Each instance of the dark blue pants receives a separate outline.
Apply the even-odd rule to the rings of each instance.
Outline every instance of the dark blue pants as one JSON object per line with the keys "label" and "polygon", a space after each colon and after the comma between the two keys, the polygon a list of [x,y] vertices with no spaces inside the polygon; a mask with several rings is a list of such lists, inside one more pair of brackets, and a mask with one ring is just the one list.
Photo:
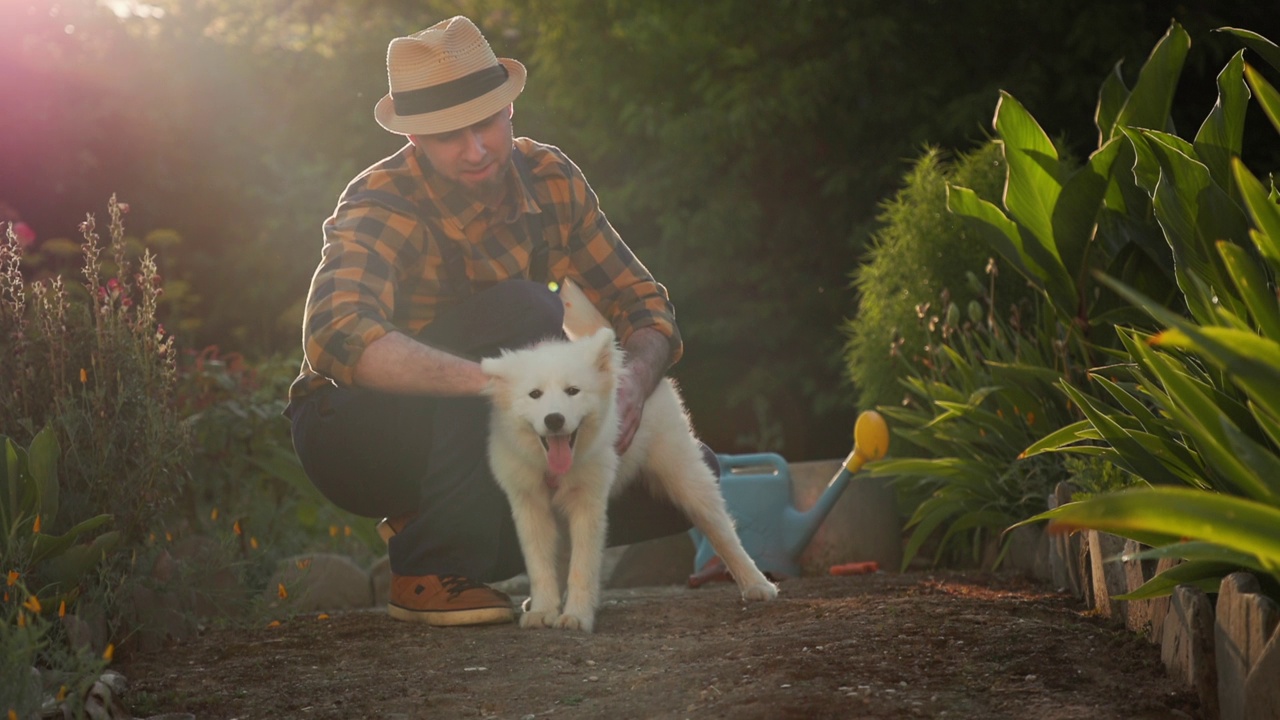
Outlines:
{"label": "dark blue pants", "polygon": [[[309,478],[324,495],[342,509],[368,518],[419,513],[389,544],[391,571],[397,575],[456,574],[491,583],[523,572],[523,562],[507,499],[493,478],[487,461],[488,399],[480,397],[421,397],[394,395],[357,388],[327,388],[305,398],[291,413],[294,447]],[[521,280],[504,282],[470,297],[445,313],[418,338],[431,345],[470,358],[495,356],[503,349],[525,346],[551,336],[562,336],[563,308],[558,296],[539,283]],[[680,511],[636,484],[609,503],[609,545],[628,544],[686,531],[691,525]],[[707,450],[708,462],[714,466],[714,455]]]}

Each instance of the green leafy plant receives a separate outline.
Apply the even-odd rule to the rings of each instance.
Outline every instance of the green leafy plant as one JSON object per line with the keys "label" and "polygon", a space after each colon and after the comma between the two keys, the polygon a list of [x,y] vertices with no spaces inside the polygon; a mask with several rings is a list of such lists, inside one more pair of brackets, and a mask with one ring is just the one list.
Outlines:
{"label": "green leafy plant", "polygon": [[[899,358],[920,356],[929,342],[926,325],[918,321],[916,307],[936,302],[944,288],[952,301],[962,307],[982,296],[984,287],[967,282],[966,275],[980,271],[992,253],[983,236],[946,209],[948,183],[974,188],[980,197],[998,199],[1006,171],[1000,144],[991,141],[972,152],[948,160],[940,150],[928,150],[916,161],[904,179],[904,187],[882,206],[879,219],[883,226],[875,233],[865,261],[853,274],[853,285],[859,296],[858,311],[843,327],[848,337],[845,354],[848,371],[857,391],[860,408],[900,402],[903,394],[900,380],[908,368]],[[1013,272],[997,278],[998,294],[1011,304],[1028,295],[1025,284]]]}
{"label": "green leafy plant", "polygon": [[182,484],[189,437],[173,402],[176,356],[173,339],[157,322],[156,313],[162,282],[149,249],[131,257],[122,218],[129,208],[112,197],[108,203],[109,242],[103,247],[91,214],[82,225],[83,285],[66,285],[61,276],[27,283],[21,272],[21,248],[12,234],[0,246],[0,332],[6,351],[0,354],[0,431],[24,443],[47,425],[57,435],[63,454],[60,474],[62,511],[52,532],[107,511],[126,543],[138,543],[149,534],[158,515],[171,505]]}
{"label": "green leafy plant", "polygon": [[[1128,128],[1167,128],[1172,98],[1191,41],[1185,30],[1174,22],[1142,67],[1132,90],[1126,87],[1118,66],[1102,87],[1095,116],[1099,134],[1099,146],[1080,167],[1073,167],[1027,110],[1010,94],[1002,91],[993,122],[1009,169],[1001,208],[970,189],[956,185],[948,188],[948,207],[980,228],[993,248],[1043,294],[1066,334],[1072,352],[1090,365],[1117,342],[1110,330],[1116,322],[1132,316],[1123,302],[1093,280],[1093,270],[1102,270],[1165,300],[1172,300],[1174,260],[1158,228],[1149,221],[1153,201],[1142,188],[1142,173],[1134,174],[1135,147],[1128,139]],[[1234,136],[1208,124],[1203,139],[1229,153]]]}
{"label": "green leafy plant", "polygon": [[[901,457],[868,465],[871,475],[889,478],[906,496],[903,506],[915,508],[906,523],[912,532],[905,549],[903,567],[938,533],[935,563],[948,551],[971,550],[976,555],[1009,524],[1043,509],[1052,486],[1067,476],[1061,464],[1042,457],[1021,457],[1022,448],[1049,429],[1070,421],[1075,412],[1064,397],[1054,391],[1054,383],[1064,374],[1079,375],[1054,328],[1052,316],[1028,300],[1014,306],[1008,319],[995,314],[994,294],[988,291],[963,311],[944,296],[944,310],[935,316],[920,308],[930,342],[923,357],[904,359],[910,370],[904,382],[909,400],[900,407],[882,406],[879,410],[894,422],[896,436],[920,449],[922,457]],[[999,563],[1008,546],[1005,542],[995,562]],[[988,271],[994,277],[995,263]]]}
{"label": "green leafy plant", "polygon": [[103,514],[84,520],[58,536],[42,532],[43,526],[54,526],[57,517],[59,501],[57,466],[59,451],[56,436],[47,428],[36,435],[29,448],[24,449],[8,437],[0,436],[5,456],[0,472],[0,531],[4,541],[2,567],[39,581],[37,596],[43,604],[56,606],[59,602],[72,599],[82,583],[107,552],[119,543],[119,533],[106,532],[83,544],[79,541],[108,523],[111,516]]}
{"label": "green leafy plant", "polygon": [[[1128,382],[1096,376],[1123,412],[1091,402],[1070,383],[1062,388],[1082,405],[1086,419],[1043,438],[1026,452],[1073,451],[1098,455],[1147,480],[1149,487],[1099,495],[1040,514],[1026,522],[1050,519],[1052,529],[1096,528],[1127,536],[1153,546],[1143,557],[1179,557],[1185,563],[1153,579],[1129,597],[1169,593],[1178,582],[1193,582],[1213,591],[1223,575],[1240,568],[1256,571],[1280,591],[1280,416],[1280,298],[1275,289],[1280,270],[1280,210],[1275,183],[1263,183],[1246,168],[1231,141],[1213,144],[1206,137],[1235,138],[1241,135],[1249,89],[1280,132],[1280,93],[1236,53],[1219,77],[1219,100],[1193,144],[1154,130],[1122,129],[1137,158],[1135,174],[1151,198],[1154,216],[1173,251],[1186,314],[1175,311],[1126,284],[1099,274],[1098,280],[1149,315],[1163,329],[1154,335],[1131,329],[1119,333],[1132,362],[1120,370]],[[1280,71],[1280,50],[1255,33],[1231,29],[1275,68]]]}
{"label": "green leafy plant", "polygon": [[54,669],[74,691],[70,697],[77,700],[105,664],[85,651],[67,648],[65,637],[45,615],[63,614],[106,555],[120,543],[118,532],[102,532],[88,542],[81,542],[110,522],[108,515],[99,515],[76,524],[59,536],[42,532],[42,525],[56,522],[59,497],[57,471],[59,449],[54,432],[45,427],[25,449],[8,437],[0,435],[0,447],[4,456],[0,468],[0,569],[5,575],[0,621],[0,708],[10,708],[24,716],[40,707],[43,697],[41,684],[31,682],[36,664]]}

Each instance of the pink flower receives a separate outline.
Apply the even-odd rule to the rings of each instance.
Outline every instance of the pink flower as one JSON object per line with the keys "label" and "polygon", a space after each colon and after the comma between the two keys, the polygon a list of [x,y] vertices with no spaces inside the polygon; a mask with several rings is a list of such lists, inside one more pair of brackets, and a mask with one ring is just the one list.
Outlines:
{"label": "pink flower", "polygon": [[13,230],[17,238],[19,246],[24,249],[30,248],[35,242],[37,238],[36,233],[24,222],[19,221],[13,224]]}

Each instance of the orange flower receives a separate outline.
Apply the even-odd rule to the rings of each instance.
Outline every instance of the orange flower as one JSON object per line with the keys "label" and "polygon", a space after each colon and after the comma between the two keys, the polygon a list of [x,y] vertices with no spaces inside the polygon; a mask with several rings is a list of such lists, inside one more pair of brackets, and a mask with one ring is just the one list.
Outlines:
{"label": "orange flower", "polygon": [[164,534],[166,541],[171,542],[172,542],[173,538],[171,533],[167,530]]}
{"label": "orange flower", "polygon": [[259,543],[256,537],[251,536],[250,541],[250,545],[252,549],[257,550],[259,547]]}
{"label": "orange flower", "polygon": [[242,534],[242,530],[241,525],[239,520],[236,520],[233,526],[233,532],[238,536]]}
{"label": "orange flower", "polygon": [[210,517],[211,521],[216,521],[218,518],[219,512],[216,507],[211,510]]}
{"label": "orange flower", "polygon": [[331,525],[329,529],[329,533],[331,537],[336,537],[338,534],[338,527],[335,525]]}
{"label": "orange flower", "polygon": [[1029,411],[1027,414],[1027,420],[1028,424],[1034,424],[1035,420],[1035,416],[1034,412]]}
{"label": "orange flower", "polygon": [[7,579],[7,586],[14,586],[17,582],[20,576],[17,570],[12,570],[8,572]]}
{"label": "orange flower", "polygon": [[317,620],[321,620],[322,621],[330,619],[330,616],[326,613],[321,613],[317,616]]}
{"label": "orange flower", "polygon": [[37,596],[31,595],[22,605],[33,613],[38,614],[42,612],[42,608]]}
{"label": "orange flower", "polygon": [[114,653],[114,644],[109,643],[106,647],[103,653],[103,659],[109,663],[112,661]]}
{"label": "orange flower", "polygon": [[22,612],[19,612],[18,617],[17,625],[20,629],[26,627],[26,614]]}
{"label": "orange flower", "polygon": [[288,593],[283,583],[278,583],[278,598],[282,600],[287,599]]}
{"label": "orange flower", "polygon": [[304,558],[296,561],[296,567],[301,570],[305,570],[308,569],[311,563],[311,558]]}
{"label": "orange flower", "polygon": [[62,703],[66,699],[68,692],[68,688],[66,685],[62,685],[59,690],[57,694],[57,701]]}
{"label": "orange flower", "polygon": [[81,384],[87,384],[87,373],[85,368],[81,368],[79,376]]}
{"label": "orange flower", "polygon": [[266,626],[269,628],[274,628],[282,626],[279,620],[273,620]]}
{"label": "orange flower", "polygon": [[37,515],[33,523],[32,530],[32,534],[39,534],[41,531],[41,519],[40,515]]}
{"label": "orange flower", "polygon": [[58,617],[61,618],[65,617],[66,613],[66,600],[61,600],[58,611]]}
{"label": "orange flower", "polygon": [[345,525],[343,529],[343,533],[345,537],[350,537],[352,534],[352,529],[349,525]]}

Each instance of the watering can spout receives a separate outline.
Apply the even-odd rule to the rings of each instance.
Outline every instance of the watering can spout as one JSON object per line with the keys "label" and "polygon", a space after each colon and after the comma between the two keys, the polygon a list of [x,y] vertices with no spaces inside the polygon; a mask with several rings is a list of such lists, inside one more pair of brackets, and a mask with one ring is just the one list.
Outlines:
{"label": "watering can spout", "polygon": [[882,459],[888,450],[888,428],[882,417],[874,411],[867,411],[860,414],[855,425],[854,447],[841,468],[812,507],[803,511],[788,507],[783,518],[785,543],[789,553],[794,557],[798,557],[809,543],[849,483],[851,476],[859,470],[866,461]]}

